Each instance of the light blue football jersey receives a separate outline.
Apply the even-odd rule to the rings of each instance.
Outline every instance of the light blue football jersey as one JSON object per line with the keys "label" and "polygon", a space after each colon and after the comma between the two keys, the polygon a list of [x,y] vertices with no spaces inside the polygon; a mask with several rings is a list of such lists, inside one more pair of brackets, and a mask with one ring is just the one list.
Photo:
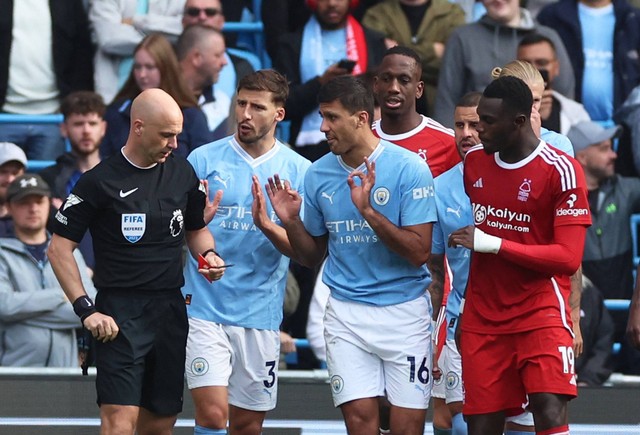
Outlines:
{"label": "light blue football jersey", "polygon": [[547,143],[560,150],[566,153],[572,157],[575,157],[573,145],[567,136],[561,134],[545,128],[541,126],[541,134],[540,138]]}
{"label": "light blue football jersey", "polygon": [[214,197],[216,191],[223,190],[223,197],[215,217],[208,226],[216,241],[216,250],[227,264],[235,264],[226,270],[222,279],[211,284],[197,272],[197,262],[189,254],[185,268],[185,284],[182,290],[187,300],[188,316],[219,323],[255,329],[278,330],[282,320],[284,291],[286,283],[289,258],[281,254],[253,223],[251,208],[253,200],[251,192],[252,175],[257,175],[263,189],[269,215],[274,222],[279,223],[263,188],[268,178],[277,173],[304,197],[304,176],[311,163],[278,141],[270,151],[256,159],[250,156],[238,143],[234,137],[230,136],[195,149],[188,158],[199,178],[208,180],[210,198]]}
{"label": "light blue football jersey", "polygon": [[[426,267],[415,267],[409,261],[387,248],[358,211],[352,201],[347,177],[354,169],[347,166],[339,156],[328,154],[314,163],[309,170],[305,179],[305,201],[304,224],[311,235],[320,236],[328,233],[329,255],[322,279],[337,299],[379,306],[394,305],[415,299],[424,293],[430,282],[430,276]],[[417,225],[436,221],[433,181],[429,168],[416,154],[386,141],[381,141],[369,158],[376,164],[376,181],[371,193],[371,205],[398,227]],[[366,172],[364,162],[358,169]]]}
{"label": "light blue football jersey", "polygon": [[464,190],[463,181],[463,164],[462,162],[434,179],[438,220],[434,225],[432,241],[432,254],[445,254],[453,275],[452,288],[447,300],[446,309],[446,317],[448,324],[447,339],[454,339],[455,329],[455,323],[450,320],[458,318],[461,299],[463,298],[468,278],[470,262],[470,250],[464,247],[452,248],[447,245],[448,237],[450,233],[460,228],[473,224],[472,211],[470,201]]}

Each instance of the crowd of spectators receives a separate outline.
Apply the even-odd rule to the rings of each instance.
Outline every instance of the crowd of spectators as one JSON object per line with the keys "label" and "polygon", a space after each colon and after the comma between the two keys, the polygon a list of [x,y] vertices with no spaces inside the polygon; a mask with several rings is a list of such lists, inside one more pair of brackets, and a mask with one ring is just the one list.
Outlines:
{"label": "crowd of spectators", "polygon": [[[585,385],[602,384],[612,371],[640,375],[640,354],[624,339],[627,311],[608,313],[602,299],[631,299],[633,288],[632,242],[628,222],[631,214],[640,212],[640,11],[627,0],[562,0],[554,1],[482,0],[476,3],[436,0],[315,0],[300,1],[168,0],[163,1],[105,0],[51,2],[47,0],[0,0],[0,113],[20,115],[64,114],[63,124],[0,123],[0,365],[77,365],[78,359],[68,357],[69,341],[77,338],[62,293],[49,272],[43,249],[31,249],[21,230],[15,231],[12,200],[25,195],[15,193],[20,183],[36,183],[38,197],[50,198],[53,214],[79,177],[103,159],[120,152],[129,134],[131,102],[144,89],[161,88],[176,100],[185,118],[176,153],[185,157],[195,148],[224,137],[236,129],[233,108],[236,83],[253,69],[243,51],[267,60],[289,80],[290,92],[286,105],[290,146],[313,162],[329,151],[318,112],[317,94],[321,86],[337,76],[374,74],[386,49],[398,45],[410,47],[421,56],[423,87],[416,101],[416,111],[425,118],[453,128],[454,104],[468,91],[482,91],[494,76],[522,75],[534,94],[533,124],[540,127],[539,137],[575,156],[586,173],[593,224],[589,229],[584,257],[583,330],[587,350],[577,366]],[[285,317],[284,331],[304,339],[309,305],[317,271],[292,265],[301,290],[298,309]],[[54,330],[54,346],[60,346],[60,356],[10,355],[22,346],[15,333],[36,336],[43,327]],[[224,31],[224,23],[248,19],[263,22],[264,46],[257,46],[243,35]],[[46,280],[16,281],[11,274],[30,273],[28,257],[34,255]],[[56,161],[39,175],[24,176],[32,160]],[[298,368],[317,367],[317,358],[299,358]],[[17,309],[21,299],[41,308],[27,313]],[[90,277],[93,261],[90,247],[82,250]],[[610,355],[611,339],[623,343],[619,356]],[[45,247],[49,234],[41,228],[36,243]],[[597,360],[587,362],[591,349]],[[486,12],[476,20],[478,9]],[[11,270],[20,265],[26,272]]]}

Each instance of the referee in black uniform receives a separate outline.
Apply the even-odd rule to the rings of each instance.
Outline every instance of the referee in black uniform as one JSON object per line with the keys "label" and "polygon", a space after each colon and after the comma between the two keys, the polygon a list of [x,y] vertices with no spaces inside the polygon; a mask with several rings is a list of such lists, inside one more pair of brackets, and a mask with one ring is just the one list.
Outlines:
{"label": "referee in black uniform", "polygon": [[[180,291],[183,281],[181,255],[185,238],[192,255],[203,254],[211,267],[199,271],[213,281],[222,277],[224,261],[214,252],[214,240],[204,222],[205,191],[187,160],[171,155],[177,147],[177,135],[181,132],[183,119],[180,109],[174,100],[160,88],[143,91],[134,101],[131,110],[131,127],[127,141],[120,153],[102,162],[82,176],[55,216],[56,224],[48,255],[57,277],[83,324],[96,338],[97,393],[103,434],[170,434],[182,405],[185,350],[188,327],[185,304]],[[88,228],[93,238],[96,264],[94,279],[98,294],[94,305],[83,288],[77,265],[72,254]]]}

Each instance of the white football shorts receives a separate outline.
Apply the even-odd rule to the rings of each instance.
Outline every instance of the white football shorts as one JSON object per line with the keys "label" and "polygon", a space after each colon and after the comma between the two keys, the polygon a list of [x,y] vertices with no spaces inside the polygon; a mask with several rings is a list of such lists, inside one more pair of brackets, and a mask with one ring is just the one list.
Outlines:
{"label": "white football shorts", "polygon": [[427,409],[431,395],[432,377],[431,303],[428,293],[414,300],[392,306],[374,306],[338,300],[330,296],[325,317],[325,338],[327,346],[327,364],[335,407],[352,400],[386,395],[392,405],[414,409]]}
{"label": "white football shorts", "polygon": [[195,318],[189,318],[189,331],[186,352],[185,375],[189,389],[208,386],[227,386],[229,404],[245,409],[256,411],[268,411],[275,408],[277,400],[277,382],[280,347],[279,331],[250,329],[241,327],[226,325]]}

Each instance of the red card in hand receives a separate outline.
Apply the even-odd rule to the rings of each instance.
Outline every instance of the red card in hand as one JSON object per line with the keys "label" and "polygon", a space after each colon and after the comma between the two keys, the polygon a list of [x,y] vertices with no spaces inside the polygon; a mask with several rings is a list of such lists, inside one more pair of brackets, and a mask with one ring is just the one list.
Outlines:
{"label": "red card in hand", "polygon": [[[198,268],[201,269],[209,269],[211,266],[204,257],[200,254],[198,254]],[[213,278],[212,280],[209,276],[205,276],[203,277],[209,281],[209,283],[213,282]]]}

